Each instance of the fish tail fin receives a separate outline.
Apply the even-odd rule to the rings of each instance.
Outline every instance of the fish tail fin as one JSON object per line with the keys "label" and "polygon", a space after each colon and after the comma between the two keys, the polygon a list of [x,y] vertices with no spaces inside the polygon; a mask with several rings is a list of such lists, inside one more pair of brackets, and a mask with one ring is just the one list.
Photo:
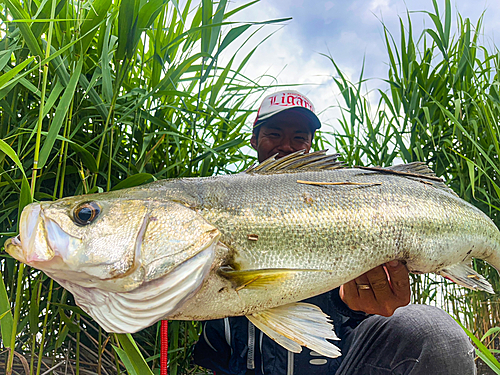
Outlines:
{"label": "fish tail fin", "polygon": [[283,347],[292,352],[298,353],[302,350],[301,345],[313,350],[322,355],[333,358],[340,356],[340,349],[325,339],[339,340],[333,330],[333,326],[327,315],[322,312],[320,308],[312,304],[297,302],[258,312],[247,316],[248,319],[258,328]]}
{"label": "fish tail fin", "polygon": [[[496,294],[495,293],[491,285],[484,277],[479,274],[468,265],[464,263],[460,263],[453,265],[439,271],[438,274],[458,284],[473,290],[481,290],[492,294]],[[492,265],[499,270],[493,263]],[[487,259],[488,263],[490,261]]]}

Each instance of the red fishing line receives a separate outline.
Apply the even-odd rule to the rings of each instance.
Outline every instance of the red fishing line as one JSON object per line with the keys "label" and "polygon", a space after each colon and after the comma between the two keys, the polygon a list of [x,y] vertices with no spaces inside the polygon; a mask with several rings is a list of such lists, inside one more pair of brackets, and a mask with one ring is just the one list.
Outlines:
{"label": "red fishing line", "polygon": [[168,359],[168,320],[162,320],[161,322],[160,337],[161,342],[160,355],[160,375],[167,375],[168,373],[167,367]]}

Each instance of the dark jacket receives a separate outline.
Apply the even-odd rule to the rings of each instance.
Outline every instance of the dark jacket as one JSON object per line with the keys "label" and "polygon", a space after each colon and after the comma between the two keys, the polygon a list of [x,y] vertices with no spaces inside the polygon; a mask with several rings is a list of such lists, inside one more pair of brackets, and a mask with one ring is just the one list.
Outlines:
{"label": "dark jacket", "polygon": [[[203,331],[194,351],[194,362],[203,367],[213,370],[216,375],[242,375],[249,374],[262,375],[323,374],[334,374],[340,364],[342,356],[337,358],[328,358],[320,355],[304,347],[301,353],[297,354],[289,352],[260,331],[246,317],[234,317],[203,322]],[[333,343],[342,350],[343,338],[363,320],[369,315],[363,313],[350,310],[340,298],[338,289],[323,294],[303,301],[318,305],[333,321],[336,334],[341,340]]]}

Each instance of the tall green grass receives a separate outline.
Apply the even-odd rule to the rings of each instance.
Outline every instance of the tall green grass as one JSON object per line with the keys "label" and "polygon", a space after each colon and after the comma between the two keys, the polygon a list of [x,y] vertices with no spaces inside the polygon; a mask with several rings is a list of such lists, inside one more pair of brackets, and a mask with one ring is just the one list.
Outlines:
{"label": "tall green grass", "polygon": [[[123,188],[162,178],[210,175],[244,170],[253,161],[241,151],[248,138],[243,127],[255,105],[248,96],[266,89],[241,73],[254,51],[238,59],[234,57],[223,67],[218,58],[230,46],[247,44],[252,24],[232,23],[231,17],[255,2],[248,3],[228,13],[226,1],[203,0],[195,4],[190,0],[181,8],[175,0],[97,0],[90,2],[4,0],[0,7],[0,241],[16,233],[19,210],[33,200],[51,200],[64,196]],[[398,38],[384,27],[388,63],[387,90],[378,90],[378,103],[370,103],[362,74],[356,83],[350,82],[331,56],[333,78],[340,90],[340,130],[333,133],[332,147],[341,152],[350,165],[382,165],[419,160],[427,163],[461,196],[487,213],[499,226],[500,188],[498,183],[499,117],[499,56],[496,48],[489,48],[481,39],[481,19],[475,24],[457,14],[453,33],[451,4],[447,1],[442,15],[434,0],[434,11],[427,13],[431,26],[420,35],[413,35],[411,14],[401,22]],[[41,273],[23,266],[2,252],[0,264],[0,317],[1,335],[0,368],[38,375],[55,366],[71,366],[75,373],[110,374],[120,372],[142,374],[158,372],[158,324],[134,335],[107,335],[74,303],[72,296]],[[443,305],[475,335],[492,341],[490,328],[499,325],[498,297],[464,290],[426,275],[414,279],[414,302]],[[191,348],[201,329],[197,322],[170,322],[170,374],[203,373],[191,363]],[[480,261],[474,265],[500,290],[498,274]],[[316,137],[316,148],[324,148],[330,138]]]}
{"label": "tall green grass", "polygon": [[[331,56],[326,56],[331,60],[335,74],[333,79],[341,93],[338,105],[341,109],[340,129],[334,133],[332,146],[343,153],[350,165],[390,165],[396,162],[424,161],[460,196],[486,213],[500,227],[499,145],[500,141],[500,56],[496,47],[482,39],[482,17],[475,23],[457,13],[453,31],[451,2],[446,0],[444,13],[440,13],[437,2],[433,0],[434,12],[425,12],[429,27],[414,36],[411,13],[401,20],[399,32],[396,37],[383,24],[388,65],[388,76],[382,78],[388,89],[377,89],[377,103],[371,102],[366,87],[366,80],[361,73],[358,82],[350,82]],[[468,291],[435,277],[414,275],[413,292],[414,302],[440,305],[446,309],[476,335],[483,336],[493,327],[500,326],[499,296],[480,292]],[[475,261],[474,267],[489,279],[495,290],[500,290],[500,277],[493,268],[481,261]]]}
{"label": "tall green grass", "polygon": [[[251,37],[253,28],[285,20],[270,20],[256,24],[231,22],[232,17],[256,2],[250,2],[230,11],[226,0],[193,2],[189,0],[181,7],[176,0],[151,0],[37,1],[6,0],[0,4],[0,227],[2,241],[16,233],[18,216],[24,206],[34,200],[52,200],[60,197],[123,188],[162,178],[213,175],[246,168],[252,161],[240,149],[246,142],[244,126],[253,106],[248,95],[264,90],[257,81],[243,75],[242,70],[255,51],[239,57],[233,56],[225,66],[218,61],[228,47],[236,44],[239,50]],[[75,304],[71,295],[40,272],[20,264],[3,252],[0,264],[1,370],[10,374],[13,368],[27,368],[30,374],[40,374],[55,366],[73,367],[72,372],[106,374],[124,371],[140,374],[158,371],[158,329],[156,325],[133,336],[107,335]],[[185,373],[190,361],[190,345],[200,332],[197,323],[175,322],[170,325],[170,374]]]}

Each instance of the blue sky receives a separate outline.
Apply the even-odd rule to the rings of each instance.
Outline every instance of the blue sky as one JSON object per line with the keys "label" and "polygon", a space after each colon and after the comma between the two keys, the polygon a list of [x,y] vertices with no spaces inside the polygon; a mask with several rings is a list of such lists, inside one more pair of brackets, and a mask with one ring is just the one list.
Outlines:
{"label": "blue sky", "polygon": [[[344,73],[356,81],[365,58],[365,77],[370,78],[369,87],[384,87],[379,78],[385,78],[387,73],[386,63],[388,59],[384,45],[382,21],[397,39],[399,35],[399,17],[406,18],[406,11],[420,11],[433,9],[432,0],[355,0],[351,1],[331,0],[262,0],[233,19],[241,21],[260,21],[277,18],[292,17],[284,26],[266,26],[259,33],[255,40],[275,32],[258,50],[244,72],[251,77],[257,77],[267,73],[276,77],[279,84],[313,83],[297,89],[309,97],[316,106],[317,111],[322,111],[320,118],[325,125],[335,125],[339,110],[326,108],[336,104],[338,94],[330,76],[335,73],[332,64],[320,54],[330,54]],[[495,42],[500,46],[500,0],[452,0],[452,22],[456,25],[456,9],[464,18],[469,17],[474,25],[485,10],[483,25],[483,43],[492,47]],[[430,19],[421,12],[411,14],[415,34],[421,32],[423,28],[430,25]],[[230,3],[230,9],[248,2],[238,0]],[[444,0],[438,0],[440,11],[444,15]]]}

